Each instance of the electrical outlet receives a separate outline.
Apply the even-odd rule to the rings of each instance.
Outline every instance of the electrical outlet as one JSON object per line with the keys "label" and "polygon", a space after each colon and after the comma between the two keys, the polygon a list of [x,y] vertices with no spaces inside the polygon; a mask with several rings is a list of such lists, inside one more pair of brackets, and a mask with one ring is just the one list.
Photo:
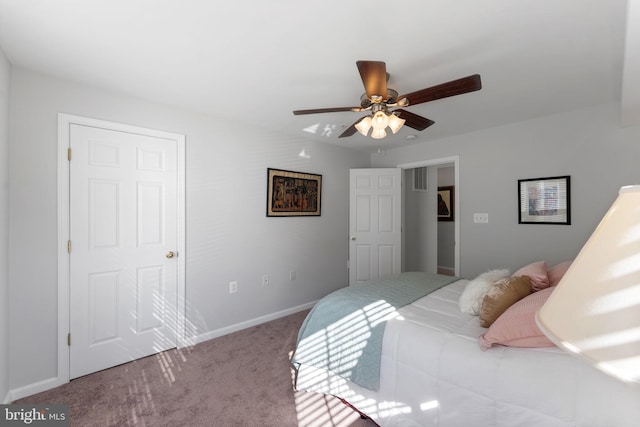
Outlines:
{"label": "electrical outlet", "polygon": [[296,272],[297,271],[294,270],[290,271],[289,276],[289,280],[292,281],[296,280]]}
{"label": "electrical outlet", "polygon": [[269,285],[269,276],[266,274],[262,276],[262,285],[265,286]]}
{"label": "electrical outlet", "polygon": [[232,294],[237,292],[238,290],[238,282],[236,281],[233,281],[229,282],[229,293]]}

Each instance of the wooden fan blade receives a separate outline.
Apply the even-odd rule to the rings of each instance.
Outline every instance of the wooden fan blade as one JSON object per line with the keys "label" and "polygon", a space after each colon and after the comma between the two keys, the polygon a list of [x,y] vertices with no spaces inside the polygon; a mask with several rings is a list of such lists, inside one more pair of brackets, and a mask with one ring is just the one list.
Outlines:
{"label": "wooden fan blade", "polygon": [[370,99],[374,96],[381,96],[385,101],[387,98],[387,76],[385,63],[380,61],[370,61],[360,60],[356,62],[368,99]]}
{"label": "wooden fan blade", "polygon": [[417,130],[421,131],[434,124],[435,122],[429,119],[410,112],[402,109],[399,109],[394,111],[401,118],[405,120],[405,125]]}
{"label": "wooden fan blade", "polygon": [[342,112],[349,111],[354,111],[356,112],[361,110],[361,107],[337,107],[333,108],[310,109],[304,110],[294,110],[292,114],[297,115],[316,114],[319,113]]}
{"label": "wooden fan blade", "polygon": [[339,136],[338,138],[348,137],[354,135],[357,131],[355,125],[363,119],[361,118],[355,122],[340,135]]}
{"label": "wooden fan blade", "polygon": [[406,97],[410,103],[407,105],[413,105],[466,93],[479,90],[482,88],[480,76],[478,73],[470,76],[455,80],[435,86],[417,91],[398,97],[398,101]]}

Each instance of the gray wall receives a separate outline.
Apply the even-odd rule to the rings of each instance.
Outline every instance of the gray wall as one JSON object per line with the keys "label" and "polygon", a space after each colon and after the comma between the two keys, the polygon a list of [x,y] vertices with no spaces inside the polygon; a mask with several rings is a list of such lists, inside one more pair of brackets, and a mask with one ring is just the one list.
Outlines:
{"label": "gray wall", "polygon": [[[372,155],[372,167],[391,167],[399,164],[458,155],[460,179],[458,191],[460,195],[461,259],[461,277],[472,277],[491,268],[509,268],[513,270],[532,261],[544,260],[551,264],[575,257],[615,198],[621,185],[640,184],[640,127],[623,128],[619,127],[619,110],[615,105],[607,104],[584,109],[410,146]],[[517,179],[569,175],[571,180],[572,225],[518,225]],[[489,224],[473,224],[473,212],[489,212]]]}
{"label": "gray wall", "polygon": [[9,270],[9,187],[9,104],[10,82],[10,65],[1,49],[0,51],[0,344],[0,403],[5,403],[8,397],[9,387]]}
{"label": "gray wall", "polygon": [[[197,341],[238,325],[307,304],[347,284],[349,180],[349,168],[370,166],[368,154],[270,133],[238,123],[234,123],[104,91],[14,68],[12,78],[9,156],[11,161],[10,182],[11,248],[10,305],[21,309],[11,311],[10,364],[12,389],[57,378],[57,229],[57,114],[61,112],[186,134],[186,253],[187,335]],[[265,218],[267,166],[323,174],[322,216],[309,218]],[[228,282],[238,280],[238,293],[230,295]],[[266,288],[261,285],[262,274],[270,274],[270,283]],[[304,146],[312,159],[302,159],[297,155]],[[289,270],[296,270],[297,280],[289,281]]]}
{"label": "gray wall", "polygon": [[403,227],[403,271],[427,271],[427,256],[428,248],[426,244],[428,237],[427,223],[426,218],[430,215],[436,215],[433,212],[429,213],[426,208],[428,195],[433,194],[426,191],[413,191],[413,169],[404,170],[403,213],[404,222]]}

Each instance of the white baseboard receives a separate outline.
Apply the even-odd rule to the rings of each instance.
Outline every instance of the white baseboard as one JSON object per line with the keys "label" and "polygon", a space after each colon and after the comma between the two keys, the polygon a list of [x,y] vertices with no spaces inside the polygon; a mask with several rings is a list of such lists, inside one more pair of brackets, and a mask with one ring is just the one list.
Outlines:
{"label": "white baseboard", "polygon": [[10,390],[8,397],[13,401],[36,394],[56,387],[66,382],[60,382],[58,377],[54,377],[49,379],[48,379],[14,389]]}
{"label": "white baseboard", "polygon": [[442,266],[438,266],[437,269],[439,274],[442,274],[454,276],[455,274],[455,270],[454,268]]}
{"label": "white baseboard", "polygon": [[[313,307],[317,301],[313,301],[302,305],[266,315],[223,328],[217,330],[211,331],[188,338],[179,346],[182,347],[193,345],[248,328],[254,326],[299,312]],[[48,379],[11,390],[5,398],[5,403],[9,403],[16,400],[51,389],[66,383],[66,381],[61,381],[56,377]]]}
{"label": "white baseboard", "polygon": [[275,320],[313,307],[317,301],[308,303],[270,314],[239,323],[215,330],[196,335],[186,339],[186,341],[182,347],[189,345],[193,345],[226,335],[235,332],[254,326],[273,320]]}

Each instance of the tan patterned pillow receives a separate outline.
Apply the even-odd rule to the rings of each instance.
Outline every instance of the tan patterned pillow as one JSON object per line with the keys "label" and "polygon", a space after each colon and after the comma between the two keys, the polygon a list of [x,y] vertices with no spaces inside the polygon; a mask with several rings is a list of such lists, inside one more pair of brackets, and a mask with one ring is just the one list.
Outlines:
{"label": "tan patterned pillow", "polygon": [[493,284],[483,299],[479,314],[480,318],[480,325],[487,328],[503,313],[512,305],[531,293],[531,282],[529,276],[516,276],[503,279]]}

